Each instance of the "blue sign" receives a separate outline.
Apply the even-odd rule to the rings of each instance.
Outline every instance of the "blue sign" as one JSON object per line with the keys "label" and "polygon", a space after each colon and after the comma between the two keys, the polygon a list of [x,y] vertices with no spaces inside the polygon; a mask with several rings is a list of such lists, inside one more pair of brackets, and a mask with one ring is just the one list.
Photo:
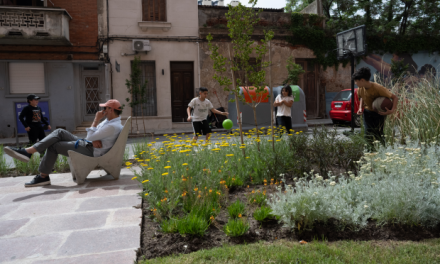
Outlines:
{"label": "blue sign", "polygon": [[[19,134],[23,134],[27,133],[24,126],[23,125],[20,121],[19,119],[19,115],[20,115],[23,108],[29,105],[28,104],[27,102],[22,102],[24,103],[15,103],[15,108],[17,124],[17,133]],[[49,105],[47,101],[39,101],[39,102],[38,106],[41,108],[42,112],[42,117],[40,118],[46,117],[48,121],[49,124],[51,124],[50,122],[49,111]],[[46,132],[49,132],[51,130],[46,130]]]}

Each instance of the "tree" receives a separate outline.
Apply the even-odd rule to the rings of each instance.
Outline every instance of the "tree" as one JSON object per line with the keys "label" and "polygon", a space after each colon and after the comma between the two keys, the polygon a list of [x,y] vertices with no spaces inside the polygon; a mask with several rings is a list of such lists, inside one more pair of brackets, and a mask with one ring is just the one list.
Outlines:
{"label": "tree", "polygon": [[[252,39],[254,28],[258,23],[259,19],[258,15],[262,10],[257,11],[253,8],[257,1],[251,0],[252,8],[245,7],[241,3],[235,7],[229,6],[229,10],[226,15],[229,32],[229,36],[231,39],[231,45],[228,45],[228,58],[220,54],[218,45],[213,44],[213,38],[211,34],[207,36],[211,53],[210,57],[214,62],[214,68],[216,72],[214,78],[224,90],[234,94],[236,103],[237,113],[240,113],[238,100],[251,106],[253,110],[257,136],[259,138],[256,108],[263,99],[263,95],[265,92],[266,82],[264,69],[269,66],[270,61],[263,61],[264,56],[268,50],[268,42],[272,39],[274,35],[273,31],[264,31],[264,38],[257,42]],[[252,102],[246,102],[244,95],[240,94],[241,86],[244,86],[243,93],[247,93]],[[243,145],[242,121],[239,117],[239,122],[241,142]],[[255,54],[255,63],[251,63],[251,55]],[[229,67],[232,77],[231,78],[226,75]],[[255,95],[250,94],[255,91]]]}
{"label": "tree", "polygon": [[299,81],[299,75],[305,72],[301,66],[301,65],[295,63],[295,58],[292,56],[290,56],[287,61],[287,65],[286,67],[288,72],[288,76],[287,78],[284,82],[284,84],[288,84],[297,85]]}
{"label": "tree", "polygon": [[[126,79],[126,86],[132,98],[126,98],[126,100],[129,104],[132,110],[132,116],[136,116],[136,122],[137,131],[139,131],[138,122],[138,117],[134,114],[134,110],[136,106],[140,105],[141,109],[141,113],[142,117],[144,116],[143,110],[143,106],[146,101],[147,80],[142,84],[142,71],[140,65],[140,57],[135,57],[132,63],[132,70],[130,75],[130,79]],[[144,117],[142,119],[144,130],[144,134],[146,130]]]}

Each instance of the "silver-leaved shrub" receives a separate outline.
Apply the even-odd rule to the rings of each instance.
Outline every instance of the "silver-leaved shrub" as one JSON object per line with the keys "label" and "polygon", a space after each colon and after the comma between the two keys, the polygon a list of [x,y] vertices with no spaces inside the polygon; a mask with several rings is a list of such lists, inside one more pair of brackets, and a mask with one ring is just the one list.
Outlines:
{"label": "silver-leaved shrub", "polygon": [[355,229],[361,229],[366,226],[368,219],[376,220],[377,224],[392,224],[421,225],[427,227],[431,227],[440,223],[440,187],[439,148],[435,146],[435,142],[429,145],[417,142],[408,142],[406,146],[396,145],[385,148],[377,145],[378,152],[374,153],[365,153],[364,157],[358,162],[360,167],[358,177],[351,173],[349,178],[332,176],[325,180],[318,174],[311,173],[296,181],[294,186],[287,186],[284,192],[280,189],[269,198],[268,204],[273,210],[272,214],[279,216],[286,226],[300,229],[310,229],[315,221],[326,222],[330,219],[336,219],[343,229],[346,225]]}

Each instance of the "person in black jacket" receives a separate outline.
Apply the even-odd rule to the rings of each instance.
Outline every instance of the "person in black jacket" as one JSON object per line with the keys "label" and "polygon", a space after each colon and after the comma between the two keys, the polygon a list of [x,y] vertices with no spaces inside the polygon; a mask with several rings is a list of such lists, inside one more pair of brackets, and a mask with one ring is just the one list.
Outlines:
{"label": "person in black jacket", "polygon": [[45,136],[44,128],[42,127],[42,123],[46,125],[50,131],[51,127],[43,116],[41,108],[38,105],[40,97],[39,97],[34,94],[29,94],[27,97],[28,106],[24,107],[19,116],[19,119],[25,128],[28,134],[30,144],[35,144],[39,140],[41,141]]}

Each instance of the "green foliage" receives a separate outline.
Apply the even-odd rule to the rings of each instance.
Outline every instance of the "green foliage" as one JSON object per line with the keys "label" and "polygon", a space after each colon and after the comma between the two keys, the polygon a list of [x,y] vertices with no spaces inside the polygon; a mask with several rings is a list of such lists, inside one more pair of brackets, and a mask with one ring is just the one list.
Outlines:
{"label": "green foliage", "polygon": [[16,159],[13,160],[15,165],[15,170],[18,176],[19,175],[34,175],[39,173],[39,171],[38,170],[41,158],[39,154],[40,153],[34,153],[31,158],[27,163],[20,161]]}
{"label": "green foliage", "polygon": [[139,56],[136,56],[132,62],[131,69],[130,79],[126,79],[126,86],[131,97],[132,98],[126,98],[126,101],[129,102],[130,107],[134,108],[136,106],[145,103],[147,98],[145,98],[146,93],[147,81],[142,84],[142,71],[140,65],[141,60]]}
{"label": "green foliage", "polygon": [[178,232],[182,235],[187,234],[199,236],[203,236],[208,228],[209,227],[209,223],[202,217],[201,217],[196,214],[191,214],[192,213],[189,214],[183,218],[178,220],[177,224],[177,228]]}
{"label": "green foliage", "polygon": [[4,156],[4,146],[2,145],[0,145],[0,176],[6,176],[9,168],[9,165],[8,165]]}
{"label": "green foliage", "polygon": [[325,222],[332,218],[338,220],[341,229],[348,226],[354,229],[361,229],[367,225],[368,219],[376,220],[378,224],[417,225],[432,227],[440,223],[439,160],[438,154],[439,148],[434,144],[422,144],[416,141],[404,146],[396,144],[385,148],[378,142],[375,147],[379,150],[375,153],[367,153],[359,162],[361,167],[357,177],[350,173],[348,177],[336,177],[330,175],[330,179],[325,180],[321,175],[310,173],[307,178],[298,179],[293,187],[287,186],[285,191],[280,189],[270,200],[269,205],[272,209],[274,215],[280,216],[285,225],[296,229],[300,232],[305,229],[310,229],[316,221]]}
{"label": "green foliage", "polygon": [[58,155],[58,157],[54,166],[54,173],[62,173],[70,171],[70,167],[68,161],[68,156]]}
{"label": "green foliage", "polygon": [[161,227],[161,231],[165,233],[174,233],[178,232],[178,228],[177,227],[178,220],[174,219],[169,219],[161,222],[160,227]]}
{"label": "green foliage", "polygon": [[302,68],[301,65],[295,63],[295,58],[292,56],[290,56],[287,61],[287,65],[286,67],[288,72],[288,76],[284,83],[285,84],[297,85],[299,81],[299,75],[305,72]]}
{"label": "green foliage", "polygon": [[[268,50],[268,42],[272,39],[274,35],[273,31],[264,31],[264,38],[257,42],[251,38],[255,27],[259,21],[258,15],[262,10],[256,11],[252,8],[248,8],[240,3],[235,7],[229,6],[229,10],[226,14],[227,24],[229,31],[229,37],[231,38],[232,50],[228,46],[229,58],[220,54],[218,45],[213,44],[213,38],[210,33],[207,37],[208,43],[211,53],[210,58],[214,61],[215,79],[225,91],[232,92],[236,98],[245,104],[249,104],[253,108],[255,125],[257,126],[256,113],[256,108],[263,99],[263,95],[266,85],[266,73],[265,68],[270,65],[270,61],[263,61],[264,56]],[[252,103],[247,103],[244,96],[246,92],[250,95],[251,91],[255,92],[257,96],[250,96]],[[250,64],[251,55],[256,53],[255,64]],[[240,93],[240,86],[248,87],[243,90],[243,94]],[[232,79],[229,74],[229,71],[232,71]],[[254,6],[257,2],[252,0]]]}
{"label": "green foliage", "polygon": [[260,190],[257,191],[253,190],[253,191],[247,194],[248,202],[251,204],[257,204],[258,206],[262,206],[266,204],[266,193],[265,191],[261,192]]}
{"label": "green foliage", "polygon": [[397,60],[391,59],[391,72],[393,76],[393,82],[395,82],[400,79],[401,80],[406,75],[409,65],[404,63],[403,59],[399,60]]}
{"label": "green foliage", "polygon": [[245,209],[245,204],[243,203],[239,200],[238,200],[232,204],[227,208],[230,218],[237,218],[242,216],[243,213],[244,215]]}
{"label": "green foliage", "polygon": [[253,215],[253,216],[257,221],[261,222],[271,217],[272,216],[271,214],[272,210],[271,208],[266,206],[262,206],[262,207],[256,210],[255,211]]}
{"label": "green foliage", "polygon": [[239,218],[237,219],[229,219],[228,223],[224,226],[224,231],[228,237],[229,236],[232,237],[236,237],[244,235],[249,229],[249,224],[243,218]]}

